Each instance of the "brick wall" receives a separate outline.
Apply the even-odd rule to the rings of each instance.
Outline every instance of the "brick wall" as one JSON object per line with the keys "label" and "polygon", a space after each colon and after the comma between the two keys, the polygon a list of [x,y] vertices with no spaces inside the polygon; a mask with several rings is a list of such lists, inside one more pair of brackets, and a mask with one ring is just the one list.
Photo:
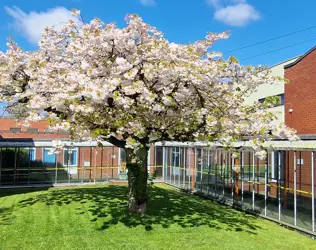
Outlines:
{"label": "brick wall", "polygon": [[[304,160],[302,165],[298,164],[296,164],[296,176],[297,190],[303,191],[302,195],[305,196],[310,196],[310,194],[306,194],[305,192],[311,193],[312,189],[312,175],[311,164],[312,166],[311,157],[311,152],[302,151],[302,152],[297,151],[296,154],[296,159],[300,159]],[[286,162],[285,183],[285,187],[292,189],[294,189],[294,151],[289,151],[288,153],[287,151],[285,162]],[[315,165],[316,167],[315,161],[314,164],[314,181],[316,177]],[[289,190],[288,193],[293,193],[293,190]]]}
{"label": "brick wall", "polygon": [[[290,67],[285,69],[285,78],[290,79],[290,84],[285,84],[285,122],[289,127],[293,127],[297,130],[298,134],[316,134],[316,88],[316,51],[314,50],[300,61],[296,64]],[[293,109],[292,113],[288,112],[289,108]]]}

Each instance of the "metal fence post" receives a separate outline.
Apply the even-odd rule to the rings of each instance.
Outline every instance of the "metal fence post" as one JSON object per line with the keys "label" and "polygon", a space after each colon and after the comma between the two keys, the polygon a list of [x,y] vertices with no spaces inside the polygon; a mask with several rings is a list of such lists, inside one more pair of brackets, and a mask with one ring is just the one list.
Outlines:
{"label": "metal fence post", "polygon": [[297,166],[296,165],[296,151],[294,151],[294,224],[296,227],[297,221],[297,198],[296,192],[297,190],[296,191],[297,186],[296,179],[297,178],[296,171]]}
{"label": "metal fence post", "polygon": [[14,187],[16,184],[16,174],[17,160],[17,149],[15,146],[14,153],[14,170],[13,174],[14,180]]}
{"label": "metal fence post", "polygon": [[16,172],[16,181],[17,185],[18,185],[20,181],[20,177],[19,173],[20,169],[20,147],[18,147],[17,150],[17,157]]}
{"label": "metal fence post", "polygon": [[279,220],[281,220],[281,153],[282,152],[278,151],[278,186],[277,184],[278,188],[278,204],[279,216]]}
{"label": "metal fence post", "polygon": [[211,191],[211,195],[214,196],[213,193],[215,194],[214,189],[214,185],[212,181],[213,177],[212,178],[214,170],[213,171],[214,167],[214,164],[215,166],[214,161],[215,157],[214,155],[214,151],[211,151],[210,154],[210,159],[211,157],[209,168],[210,183],[211,187],[212,187],[210,191]]}
{"label": "metal fence post", "polygon": [[[101,169],[100,174],[101,180],[103,180],[103,159],[104,149],[102,146],[101,153],[101,167],[100,171]],[[79,150],[80,152],[80,147]],[[80,155],[79,152],[78,154]]]}
{"label": "metal fence post", "polygon": [[166,147],[163,147],[162,150],[162,177],[165,183],[166,181],[167,183],[166,172],[165,167],[167,166],[166,159],[167,161],[166,156]]}
{"label": "metal fence post", "polygon": [[242,185],[241,189],[242,193],[241,198],[241,205],[243,208],[244,190],[244,150],[242,150],[241,157],[241,185]]}
{"label": "metal fence post", "polygon": [[[28,171],[27,184],[29,187],[30,183],[30,172],[31,158],[31,148],[29,148],[29,152],[28,156],[29,154],[28,161]],[[36,158],[36,155],[33,156]],[[1,177],[1,173],[0,174],[0,179]],[[35,151],[34,149],[34,153],[35,155]],[[0,170],[1,171],[1,168]]]}
{"label": "metal fence post", "polygon": [[210,183],[209,185],[210,181],[210,149],[208,149],[207,154],[207,158],[208,172],[207,188],[207,195],[209,195],[209,187]]}
{"label": "metal fence post", "polygon": [[57,174],[58,170],[58,163],[57,156],[56,154],[55,161],[55,184],[57,184],[58,172]]}
{"label": "metal fence post", "polygon": [[82,151],[82,163],[81,172],[82,170],[81,179],[81,183],[83,183],[85,176],[86,172],[84,164],[85,160],[84,155],[85,148],[83,146]]}
{"label": "metal fence post", "polygon": [[251,164],[251,152],[249,149],[248,154],[248,191],[250,194],[250,190],[251,176],[251,166],[250,168]]}
{"label": "metal fence post", "polygon": [[233,170],[235,166],[234,163],[234,157],[233,159],[232,154],[230,154],[231,166],[230,172],[231,180],[231,196],[233,200],[233,204],[234,202],[234,184],[236,183],[233,183]]}
{"label": "metal fence post", "polygon": [[[44,169],[47,167],[45,163],[45,160],[44,157],[41,165],[42,165],[41,173],[38,172],[38,174],[41,174],[41,184],[43,184],[43,181]],[[41,147],[43,154],[45,154],[45,147]]]}
{"label": "metal fence post", "polygon": [[204,164],[203,160],[203,156],[204,150],[202,147],[201,150],[200,164],[201,168],[200,166],[200,178],[201,176],[200,181],[200,187],[201,185],[200,191],[203,192],[203,162]]}
{"label": "metal fence post", "polygon": [[196,189],[196,185],[197,171],[197,164],[198,166],[197,161],[197,150],[195,146],[194,164],[194,177],[192,177],[192,186],[193,184],[192,190],[195,190]]}
{"label": "metal fence post", "polygon": [[185,188],[186,176],[187,170],[186,165],[187,149],[186,147],[183,147],[183,177],[182,188],[186,189]]}
{"label": "metal fence post", "polygon": [[192,149],[191,148],[187,148],[190,149],[188,153],[188,158],[189,166],[188,164],[189,170],[189,188],[188,188],[190,191],[191,187],[191,176],[193,171],[192,170],[191,161],[191,157]]}
{"label": "metal fence post", "polygon": [[268,177],[267,179],[268,169],[268,153],[266,150],[267,155],[266,153],[265,166],[265,184],[264,188],[265,196],[264,202],[265,200],[265,204],[264,213],[266,217],[267,211],[267,194],[268,192],[267,187]]}
{"label": "metal fence post", "polygon": [[[94,183],[96,183],[97,168],[97,156],[98,152],[97,151],[97,147],[95,147],[95,151],[94,156],[95,160],[94,158]],[[120,156],[119,159],[117,160],[120,160]]]}
{"label": "metal fence post", "polygon": [[[69,158],[70,158],[69,155],[69,147],[67,147],[67,164],[68,178],[68,183],[70,183],[70,173]],[[57,158],[58,156],[56,153],[55,157]]]}
{"label": "metal fence post", "polygon": [[217,197],[217,174],[218,158],[218,151],[216,147],[215,149],[215,153],[214,153],[215,155],[214,160],[215,174],[214,183],[215,181],[214,186],[214,196]]}
{"label": "metal fence post", "polygon": [[253,177],[252,180],[252,209],[254,212],[255,208],[255,155],[254,151],[252,152],[253,156],[252,172],[253,173],[252,176]]}
{"label": "metal fence post", "polygon": [[0,187],[2,184],[2,179],[1,181],[2,175],[2,146],[0,149]]}
{"label": "metal fence post", "polygon": [[315,232],[315,194],[314,177],[315,179],[314,172],[314,151],[312,151],[311,156],[311,169],[312,185],[312,231]]}
{"label": "metal fence post", "polygon": [[176,186],[175,183],[175,174],[176,160],[176,152],[177,154],[176,149],[176,147],[172,147],[172,152],[173,150],[172,154],[173,152],[173,166],[172,170],[173,174],[173,185]]}
{"label": "metal fence post", "polygon": [[178,169],[178,186],[180,189],[181,179],[181,147],[179,147],[179,154],[178,157],[179,159],[179,163],[178,166],[179,164]]}
{"label": "metal fence post", "polygon": [[[156,151],[157,148],[154,144],[154,172],[156,172],[157,168],[157,164],[156,160],[157,156],[157,151],[156,153],[157,149]],[[149,151],[150,153],[150,148]]]}
{"label": "metal fence post", "polygon": [[275,157],[274,153],[275,153],[272,149],[271,156],[271,178],[274,182],[275,178]]}
{"label": "metal fence post", "polygon": [[[112,146],[111,155],[111,176],[113,180],[114,177],[114,155],[115,157],[114,150],[114,146]],[[89,182],[91,182],[91,157],[92,153],[91,149],[92,150],[90,146],[90,171]],[[117,169],[119,174],[119,166],[117,163]],[[118,157],[118,162],[120,159],[120,157]]]}
{"label": "metal fence post", "polygon": [[223,149],[221,149],[221,171],[222,187],[222,194],[224,199],[225,193],[225,167],[223,172],[223,163],[224,165],[223,161],[224,163],[223,157],[224,159]]}

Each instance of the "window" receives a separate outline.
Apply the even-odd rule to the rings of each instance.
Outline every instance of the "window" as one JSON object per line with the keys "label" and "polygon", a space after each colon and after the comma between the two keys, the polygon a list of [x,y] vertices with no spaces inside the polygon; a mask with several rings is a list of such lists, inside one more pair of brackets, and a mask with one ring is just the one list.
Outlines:
{"label": "window", "polygon": [[284,94],[279,95],[280,97],[280,105],[284,105]]}
{"label": "window", "polygon": [[30,167],[30,164],[34,165],[31,163],[36,161],[36,153],[35,148],[18,148],[16,149],[10,151],[12,152],[8,151],[13,155],[8,155],[7,153],[7,157],[10,157],[10,160],[12,160],[12,164],[14,164],[15,160],[15,156],[16,158],[16,162],[21,169],[27,168]]}
{"label": "window", "polygon": [[21,128],[10,128],[10,132],[16,133],[17,132],[21,132]]}
{"label": "window", "polygon": [[35,152],[35,148],[30,148],[28,149],[29,153],[29,158],[31,161],[35,161],[35,154],[36,156]]}
{"label": "window", "polygon": [[55,132],[49,129],[45,129],[44,132],[44,133],[49,134],[53,134]]}
{"label": "window", "polygon": [[126,162],[126,153],[124,149],[120,149],[120,161],[121,163],[124,162],[122,163]]}
{"label": "window", "polygon": [[49,151],[50,153],[50,148],[44,148],[44,150],[43,159],[44,163],[48,163],[50,164],[55,163],[56,159],[56,154],[50,154]]}
{"label": "window", "polygon": [[27,131],[29,133],[38,133],[38,129],[36,128],[28,128]]}
{"label": "window", "polygon": [[153,149],[155,149],[155,162],[156,166],[162,166],[163,164],[163,147],[157,147],[157,146]]}
{"label": "window", "polygon": [[69,149],[64,149],[64,166],[77,166],[77,148],[67,148]]}
{"label": "window", "polygon": [[[271,171],[268,172],[268,175],[272,180],[277,181],[279,178],[282,184],[283,180],[284,182],[285,175],[284,177],[285,171],[284,173],[285,167],[285,161],[286,151],[274,151],[273,153],[272,151],[273,156],[271,155],[272,160],[274,159],[274,163],[272,162]],[[280,167],[280,177],[279,174],[279,165]]]}
{"label": "window", "polygon": [[126,151],[124,149],[120,148],[119,151],[120,149],[119,154],[119,166],[120,164],[118,171],[119,169],[119,173],[126,173]]}
{"label": "window", "polygon": [[265,100],[265,98],[262,98],[258,100],[259,102],[263,104]]}
{"label": "window", "polygon": [[258,102],[263,103],[261,104],[265,103],[269,104],[272,108],[273,107],[284,105],[284,94],[278,94],[280,95],[271,96],[263,98],[258,99]]}

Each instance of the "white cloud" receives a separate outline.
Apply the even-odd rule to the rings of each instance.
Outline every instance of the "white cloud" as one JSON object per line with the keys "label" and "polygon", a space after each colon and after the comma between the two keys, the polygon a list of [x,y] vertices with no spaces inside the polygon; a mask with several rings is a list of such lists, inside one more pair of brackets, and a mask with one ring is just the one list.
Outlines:
{"label": "white cloud", "polygon": [[222,22],[228,25],[235,26],[243,26],[247,24],[252,21],[255,21],[260,19],[260,13],[252,6],[248,4],[238,4],[234,5],[230,5],[224,8],[221,8],[217,10],[214,14],[214,19]]}
{"label": "white cloud", "polygon": [[234,4],[241,3],[245,3],[248,1],[246,0],[206,0],[206,2],[207,4],[216,8],[218,8],[229,5]]}
{"label": "white cloud", "polygon": [[140,3],[145,6],[152,7],[152,6],[156,6],[156,4],[157,4],[155,0],[140,0]]}
{"label": "white cloud", "polygon": [[11,8],[6,6],[5,7],[6,12],[15,20],[12,23],[14,28],[21,32],[22,35],[27,38],[30,43],[37,44],[41,37],[43,31],[45,27],[50,26],[61,26],[70,19],[77,21],[76,17],[71,16],[70,11],[63,7],[58,7],[41,12],[37,12],[33,11],[26,13],[19,8],[15,6]]}
{"label": "white cloud", "polygon": [[214,19],[224,23],[231,26],[236,26],[240,27],[245,25],[252,21],[260,20],[260,13],[251,5],[247,4],[247,0],[206,0],[206,3],[211,6],[215,9],[214,15]]}
{"label": "white cloud", "polygon": [[216,8],[219,8],[221,4],[221,0],[206,0],[206,2],[207,4]]}
{"label": "white cloud", "polygon": [[246,0],[231,0],[232,2],[237,3],[245,3],[248,1]]}

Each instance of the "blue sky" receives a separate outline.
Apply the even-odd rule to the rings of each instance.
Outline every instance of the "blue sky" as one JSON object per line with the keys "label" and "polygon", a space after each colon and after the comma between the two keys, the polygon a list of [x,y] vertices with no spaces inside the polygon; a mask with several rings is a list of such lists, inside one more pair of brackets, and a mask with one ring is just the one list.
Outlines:
{"label": "blue sky", "polygon": [[[2,0],[0,8],[0,50],[6,50],[5,42],[9,35],[13,35],[14,39],[26,50],[33,50],[37,48],[36,44],[44,25],[53,25],[68,19],[68,10],[75,8],[80,9],[86,21],[98,16],[105,22],[115,22],[120,26],[124,26],[124,16],[129,13],[137,13],[147,22],[164,32],[168,40],[179,43],[188,43],[199,39],[203,39],[208,31],[217,32],[231,30],[231,38],[217,43],[213,50],[225,52],[254,43],[316,25],[316,0],[310,0],[299,1],[295,0],[102,0],[51,0],[47,1],[29,0]],[[224,54],[225,56],[234,55],[244,64],[255,64],[272,65],[304,53],[316,44],[316,28],[246,49]],[[314,38],[314,40],[276,52],[246,60],[240,60],[286,46],[308,40]]]}

